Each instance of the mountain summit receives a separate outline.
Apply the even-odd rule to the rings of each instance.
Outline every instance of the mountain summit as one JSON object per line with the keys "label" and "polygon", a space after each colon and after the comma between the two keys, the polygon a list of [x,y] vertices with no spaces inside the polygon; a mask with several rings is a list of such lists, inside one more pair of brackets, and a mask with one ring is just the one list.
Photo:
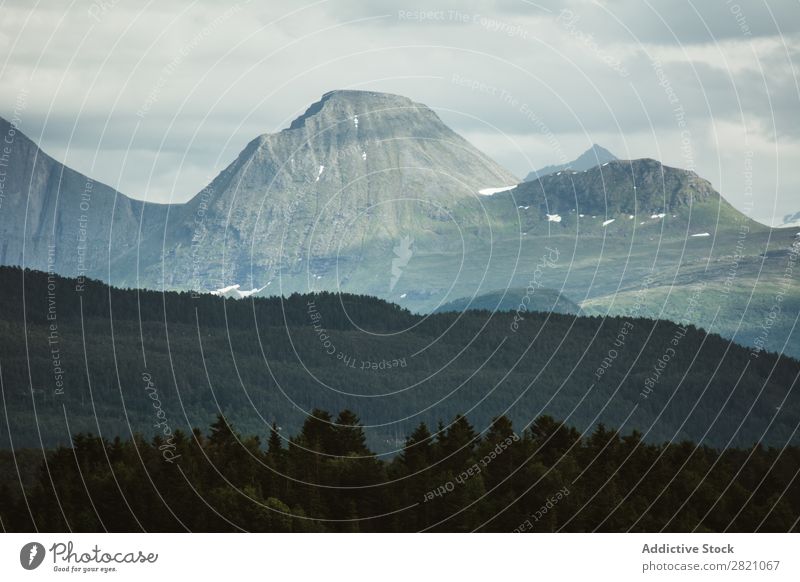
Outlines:
{"label": "mountain summit", "polygon": [[593,144],[590,148],[573,161],[564,164],[547,166],[539,170],[535,170],[531,172],[526,176],[525,181],[532,181],[545,176],[565,170],[584,171],[600,165],[607,162],[619,160],[616,156],[601,146]]}
{"label": "mountain summit", "polygon": [[499,185],[515,185],[519,180],[445,125],[431,109],[399,95],[367,91],[337,90],[325,94],[281,132],[261,135],[250,143],[239,156],[210,186],[215,199],[226,198],[232,177],[236,183],[238,199],[245,191],[261,197],[268,188],[271,201],[300,189],[319,198],[336,190],[344,198],[372,204],[380,199],[412,196],[442,202],[463,197],[472,197],[480,189]]}
{"label": "mountain summit", "polygon": [[[481,189],[515,186],[519,180],[445,125],[431,109],[402,96],[368,91],[329,91],[280,133],[262,135],[248,144],[235,161],[194,198],[176,212],[167,231],[167,247],[176,251],[176,268],[168,271],[166,285],[182,286],[192,279],[203,283],[204,288],[242,283],[244,278],[255,277],[252,287],[261,287],[279,273],[296,272],[311,261],[315,277],[334,276],[331,265],[342,267],[349,257],[359,263],[376,250],[389,253],[400,238],[415,239],[417,248],[458,239],[457,227],[478,228],[488,223],[478,200]],[[149,263],[154,263],[160,249],[153,249]]]}

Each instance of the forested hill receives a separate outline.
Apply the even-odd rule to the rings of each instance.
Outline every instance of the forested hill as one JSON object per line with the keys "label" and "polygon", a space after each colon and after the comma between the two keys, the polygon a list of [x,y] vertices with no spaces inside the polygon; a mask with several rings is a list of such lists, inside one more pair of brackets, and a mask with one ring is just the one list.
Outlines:
{"label": "forested hill", "polygon": [[39,272],[2,267],[0,277],[0,372],[9,428],[0,427],[1,448],[66,444],[76,432],[91,432],[110,438],[208,426],[221,411],[244,433],[266,435],[272,421],[292,435],[299,431],[310,409],[352,410],[362,419],[368,445],[380,454],[395,454],[421,420],[433,426],[460,413],[468,414],[478,432],[485,430],[492,418],[505,414],[522,430],[541,415],[551,415],[583,430],[602,422],[626,431],[637,428],[648,442],[689,440],[716,447],[798,443],[796,427],[800,412],[795,387],[800,363],[765,352],[754,352],[692,327],[641,319],[585,317],[543,313],[445,313],[422,317],[375,298],[325,293],[250,300],[227,300],[208,295],[111,289],[98,282],[63,279]]}
{"label": "forested hill", "polygon": [[[228,301],[209,293],[175,292],[160,292],[148,290],[115,288],[93,279],[71,279],[39,271],[0,266],[0,318],[4,321],[23,321],[23,316],[31,324],[49,323],[50,306],[54,308],[58,321],[71,322],[82,319],[113,319],[121,321],[163,322],[194,325],[199,317],[203,324],[214,327],[225,326],[235,328],[251,326],[253,317],[270,325],[305,326],[309,320],[307,302],[310,296],[295,294],[283,298],[279,297],[256,298],[246,301]],[[383,331],[402,328],[417,320],[408,310],[374,297],[322,292],[314,295],[314,299],[326,308],[326,327],[330,329],[355,329],[354,323],[369,321],[372,329]]]}

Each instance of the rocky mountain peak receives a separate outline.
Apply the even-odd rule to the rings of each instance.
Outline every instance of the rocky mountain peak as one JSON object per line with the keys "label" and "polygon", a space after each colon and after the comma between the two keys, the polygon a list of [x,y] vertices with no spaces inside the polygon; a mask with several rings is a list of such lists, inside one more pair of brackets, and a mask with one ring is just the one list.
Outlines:
{"label": "rocky mountain peak", "polygon": [[531,172],[526,176],[525,181],[532,181],[557,172],[565,170],[584,171],[604,163],[619,160],[616,156],[603,147],[593,143],[592,146],[573,161],[562,164],[547,166],[539,170],[535,170]]}
{"label": "rocky mountain peak", "polygon": [[418,104],[405,97],[393,94],[370,91],[352,90],[334,90],[326,93],[316,102],[310,105],[304,113],[292,121],[288,129],[293,130],[305,127],[307,122],[318,117],[322,117],[328,120],[351,120],[354,116],[381,113],[398,115],[405,112],[428,114],[431,110],[423,105]]}
{"label": "rocky mountain peak", "polygon": [[350,197],[357,189],[369,194],[370,204],[381,198],[416,197],[452,200],[456,198],[472,197],[485,188],[514,186],[519,180],[445,125],[433,110],[404,96],[373,91],[335,90],[326,93],[282,131],[259,136],[248,144],[233,163],[221,173],[208,189],[214,201],[222,200],[232,186],[240,199],[248,192],[256,194],[260,200],[268,189],[271,198],[330,195],[344,188]]}

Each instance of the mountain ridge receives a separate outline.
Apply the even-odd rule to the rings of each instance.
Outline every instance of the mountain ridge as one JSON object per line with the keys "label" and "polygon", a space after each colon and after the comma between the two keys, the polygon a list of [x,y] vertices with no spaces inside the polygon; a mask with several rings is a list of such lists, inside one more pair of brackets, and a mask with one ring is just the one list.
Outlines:
{"label": "mountain ridge", "polygon": [[550,165],[538,170],[533,170],[525,177],[524,181],[532,181],[537,179],[560,171],[571,170],[583,171],[602,164],[606,162],[615,161],[619,159],[608,150],[596,144],[592,144],[590,148],[584,152],[576,159],[562,164]]}
{"label": "mountain ridge", "polygon": [[[73,276],[80,272],[121,287],[207,291],[237,288],[238,293],[272,295],[329,290],[378,296],[420,313],[428,313],[457,298],[479,296],[501,289],[525,288],[534,277],[541,286],[564,290],[570,299],[594,313],[627,313],[637,302],[636,293],[656,272],[660,286],[655,295],[664,304],[647,307],[652,316],[678,320],[696,282],[709,281],[709,307],[740,299],[746,305],[744,322],[728,321],[713,330],[749,343],[769,312],[773,286],[781,277],[795,230],[764,227],[736,210],[705,180],[693,173],[648,159],[607,161],[583,171],[563,170],[523,183],[444,124],[434,111],[399,95],[350,90],[327,92],[280,132],[256,136],[204,189],[184,204],[160,205],[132,200],[110,188],[97,186],[85,218],[80,211],[82,190],[90,179],[56,162],[42,164],[35,145],[17,148],[16,176],[16,207],[0,216],[0,232],[10,233],[0,250],[2,262],[21,265],[24,247],[26,266]],[[56,217],[53,242],[28,230],[23,237],[18,225],[46,223]],[[34,206],[19,208],[24,193],[48,207],[43,223]],[[790,328],[770,334],[770,347],[779,350]],[[77,265],[77,236],[86,237],[85,264]],[[541,257],[556,250],[563,259],[540,269]],[[744,252],[763,261],[737,261],[732,276],[729,264]],[[800,341],[791,340],[788,352],[800,354]],[[716,324],[700,315],[693,322],[707,327]],[[54,259],[47,254],[50,242],[57,248]],[[731,313],[741,312],[741,304],[730,303]]]}
{"label": "mountain ridge", "polygon": [[21,265],[73,275],[107,273],[114,256],[110,249],[113,245],[115,252],[124,252],[136,246],[140,231],[140,219],[144,218],[144,233],[149,232],[162,224],[166,214],[167,205],[148,203],[126,196],[113,188],[64,165],[45,152],[26,135],[5,119],[0,118],[0,133],[13,136],[8,153],[8,170],[4,175],[4,190],[3,211],[0,215],[0,263]]}
{"label": "mountain ridge", "polygon": [[[694,172],[665,165],[651,157],[632,160],[615,160],[580,171],[562,170],[519,185],[515,190],[516,198],[523,202],[530,201],[525,195],[540,191],[557,205],[547,204],[549,211],[561,212],[574,211],[577,203],[579,211],[590,214],[604,213],[629,214],[670,212],[700,200],[724,200],[723,196],[714,189],[710,182],[700,177]],[[663,199],[658,199],[657,194],[663,194]]]}

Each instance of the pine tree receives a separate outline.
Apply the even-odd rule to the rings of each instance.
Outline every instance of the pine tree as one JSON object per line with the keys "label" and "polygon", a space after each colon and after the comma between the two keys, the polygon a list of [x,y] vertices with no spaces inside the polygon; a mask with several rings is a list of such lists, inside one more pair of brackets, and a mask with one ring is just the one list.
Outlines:
{"label": "pine tree", "polygon": [[239,440],[239,435],[236,434],[223,414],[218,414],[215,422],[210,427],[210,431],[208,439],[208,443],[210,447],[215,448],[222,451],[230,448],[236,445]]}
{"label": "pine tree", "polygon": [[366,438],[358,416],[350,410],[345,409],[341,411],[335,422],[333,429],[335,436],[335,440],[332,444],[332,449],[333,453],[341,456],[352,455],[362,456],[368,454],[368,450],[366,446]]}
{"label": "pine tree", "polygon": [[301,430],[299,441],[301,445],[307,449],[328,454],[335,454],[336,442],[336,436],[331,415],[326,411],[319,409],[314,409],[307,417]]}
{"label": "pine tree", "polygon": [[275,422],[273,422],[270,428],[270,435],[268,441],[268,454],[274,461],[280,458],[284,452],[282,440],[281,436],[279,434],[279,430]]}
{"label": "pine tree", "polygon": [[409,473],[416,472],[428,466],[433,461],[433,438],[425,423],[421,422],[411,435],[407,438],[402,452],[400,457],[402,462],[406,467]]}
{"label": "pine tree", "polygon": [[478,442],[478,436],[465,416],[458,414],[442,436],[441,435],[439,440],[442,458],[445,458],[444,466],[459,471],[465,468],[469,461]]}

